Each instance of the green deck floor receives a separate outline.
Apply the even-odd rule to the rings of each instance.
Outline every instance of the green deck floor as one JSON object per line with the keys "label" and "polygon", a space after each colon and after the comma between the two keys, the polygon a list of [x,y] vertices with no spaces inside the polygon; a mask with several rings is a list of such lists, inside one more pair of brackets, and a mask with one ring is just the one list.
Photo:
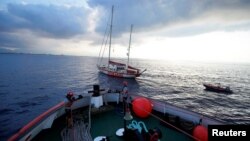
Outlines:
{"label": "green deck floor", "polygon": [[[119,137],[115,134],[117,130],[124,127],[123,115],[120,110],[113,110],[108,112],[97,114],[92,116],[92,121],[91,134],[93,138],[93,139],[98,136],[109,136],[110,141],[121,141],[124,139],[121,137]],[[133,120],[134,120],[138,121],[136,122],[143,121],[147,127],[147,129],[152,129],[156,127],[157,127],[161,130],[162,134],[162,136],[161,141],[189,141],[193,140],[189,137],[183,134],[172,129],[170,129],[160,123],[160,121],[155,118],[150,116],[150,117],[143,119],[138,118],[134,116]],[[131,123],[132,120],[127,122],[127,125]]]}
{"label": "green deck floor", "polygon": [[[91,133],[93,140],[98,136],[109,136],[110,141],[121,141],[124,139],[121,137],[119,137],[115,134],[117,130],[124,127],[123,114],[121,113],[122,111],[121,104],[119,107],[115,104],[115,108],[108,108],[109,110],[100,111],[94,112],[96,113],[92,115],[91,120]],[[133,116],[133,120],[139,121],[143,121],[147,127],[147,129],[152,129],[156,127],[157,127],[161,130],[162,134],[162,138],[159,140],[164,141],[192,141],[192,139],[184,134],[180,133],[175,130],[168,128],[160,123],[160,121],[151,116],[147,118],[143,119],[140,119],[135,116]],[[52,128],[44,130],[37,136],[32,140],[35,141],[60,141],[62,140],[60,134],[60,133],[65,126],[66,126],[65,121],[65,116],[63,116],[53,122]],[[127,124],[128,126],[129,122],[128,120]]]}

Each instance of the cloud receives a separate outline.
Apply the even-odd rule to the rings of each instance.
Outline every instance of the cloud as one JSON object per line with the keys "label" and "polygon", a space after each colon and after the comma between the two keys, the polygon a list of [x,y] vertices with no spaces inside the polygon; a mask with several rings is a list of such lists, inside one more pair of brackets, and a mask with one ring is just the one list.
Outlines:
{"label": "cloud", "polygon": [[19,48],[22,48],[24,51],[26,47],[26,43],[18,36],[14,34],[6,33],[1,33],[0,31],[0,52],[3,53],[15,52],[19,52]]}
{"label": "cloud", "polygon": [[[173,0],[109,0],[111,1],[101,0],[71,1],[63,0],[58,3],[58,1],[48,0],[50,1],[28,0],[22,2],[15,0],[4,1],[0,7],[0,47],[6,51],[11,50],[23,52],[30,52],[34,51],[38,52],[46,48],[42,46],[50,46],[46,43],[50,38],[54,39],[52,43],[61,42],[56,45],[75,43],[83,41],[87,45],[92,46],[96,46],[100,44],[106,28],[110,21],[111,7],[114,4],[113,38],[117,38],[112,43],[123,46],[127,46],[130,28],[131,23],[134,25],[134,33],[139,33],[140,38],[150,37],[155,35],[163,37],[169,37],[192,36],[215,31],[236,31],[243,30],[250,30],[250,1],[246,0],[235,0],[233,1],[223,0]],[[141,40],[133,36],[133,43]],[[49,52],[49,47],[46,47],[47,51]],[[37,48],[33,47],[36,43]],[[69,46],[68,48],[74,48]]]}
{"label": "cloud", "polygon": [[89,27],[90,21],[88,16],[92,9],[85,7],[82,5],[78,6],[62,5],[48,5],[36,4],[24,3],[26,4],[18,3],[7,3],[5,10],[3,7],[0,11],[0,47],[1,52],[26,52],[30,53],[49,52],[50,49],[54,51],[52,47],[46,47],[50,45],[45,43],[50,41],[47,40],[56,39],[58,43],[62,38],[64,42],[71,41],[72,43],[72,39],[79,40],[79,36],[87,35],[89,31]]}
{"label": "cloud", "polygon": [[77,35],[85,33],[87,30],[87,24],[88,22],[86,17],[89,11],[80,7],[70,7],[51,5],[48,6],[44,5],[22,4],[7,4],[7,12],[3,11],[0,11],[0,18],[2,22],[0,22],[0,29],[3,31],[11,31],[19,29],[27,29],[36,33],[41,36],[48,36],[54,38],[70,38]]}
{"label": "cloud", "polygon": [[[222,0],[219,1],[215,0],[194,0],[190,1],[186,0],[167,0],[163,1],[159,0],[151,1],[153,0],[140,0],[136,1],[132,0],[125,0],[127,1],[120,0],[108,1],[110,2],[99,0],[92,0],[88,3],[93,7],[98,6],[103,8],[101,9],[105,11],[106,17],[107,19],[109,14],[110,16],[111,5],[115,5],[114,22],[113,21],[115,34],[119,35],[125,32],[129,32],[130,24],[134,24],[137,32],[143,32],[155,30],[158,30],[162,28],[171,28],[177,24],[180,29],[174,28],[179,32],[181,29],[195,25],[199,27],[196,30],[194,27],[194,35],[201,33],[217,30],[227,30],[228,26],[231,30],[234,26],[237,30],[237,27],[232,24],[238,24],[239,26],[239,22],[249,22],[250,16],[250,1],[246,0],[238,0],[234,1]],[[97,32],[104,32],[106,24],[103,19],[103,23],[99,23],[96,29]],[[175,34],[181,35],[183,32],[183,35],[191,35],[187,30],[183,30],[182,33]],[[204,30],[207,26],[210,28]],[[169,32],[171,37],[173,34]]]}
{"label": "cloud", "polygon": [[[88,32],[91,28],[98,33],[96,34],[103,34],[109,21],[111,10],[111,6],[114,5],[115,7],[114,13],[113,30],[114,37],[120,37],[121,34],[129,32],[130,24],[134,24],[135,31],[140,32],[144,32],[161,29],[162,28],[171,28],[177,24],[182,26],[176,31],[180,32],[183,28],[192,26],[193,23],[203,21],[207,24],[195,24],[198,28],[193,32],[197,34],[205,32],[208,30],[226,30],[226,28],[220,25],[232,25],[233,22],[239,25],[239,21],[245,21],[250,19],[250,2],[247,0],[230,1],[226,0],[202,0],[204,1],[196,0],[191,1],[185,0],[164,0],[166,1],[158,0],[154,1],[150,0],[140,0],[136,1],[132,0],[115,0],[111,1],[93,0],[84,2],[82,5],[77,6],[64,1],[65,2],[57,5],[52,1],[48,4],[33,4],[25,3],[27,4],[17,3],[7,4],[7,11],[0,11],[0,27],[1,31],[12,31],[18,29],[27,29],[37,33],[37,35],[55,38],[71,38],[78,35],[89,34]],[[207,25],[209,28],[205,30],[200,30],[202,25],[204,25],[204,29]],[[185,34],[186,30],[183,30],[183,35],[191,35],[189,34]],[[236,27],[238,26],[230,26],[230,28]],[[171,32],[169,36],[173,35]]]}

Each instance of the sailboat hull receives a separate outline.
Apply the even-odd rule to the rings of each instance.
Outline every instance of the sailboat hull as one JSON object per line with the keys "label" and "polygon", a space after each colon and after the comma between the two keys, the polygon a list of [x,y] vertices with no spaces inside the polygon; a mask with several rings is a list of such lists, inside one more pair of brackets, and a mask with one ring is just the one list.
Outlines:
{"label": "sailboat hull", "polygon": [[124,78],[135,78],[140,76],[140,74],[139,73],[133,74],[126,73],[114,71],[109,70],[106,68],[98,67],[98,68],[100,72],[109,76],[117,77]]}

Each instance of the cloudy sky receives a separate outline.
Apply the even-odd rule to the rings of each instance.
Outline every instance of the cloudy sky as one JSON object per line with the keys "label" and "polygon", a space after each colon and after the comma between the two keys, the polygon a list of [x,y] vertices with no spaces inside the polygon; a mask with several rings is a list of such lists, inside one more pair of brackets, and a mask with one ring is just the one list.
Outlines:
{"label": "cloudy sky", "polygon": [[102,44],[105,31],[110,19],[112,5],[114,5],[114,16],[112,38],[112,56],[117,57],[126,57],[126,53],[129,42],[130,25],[133,24],[133,29],[130,58],[144,58],[153,59],[176,60],[208,61],[237,62],[250,62],[250,0],[0,0],[0,52],[36,53],[37,54],[58,54],[84,56],[98,56]]}

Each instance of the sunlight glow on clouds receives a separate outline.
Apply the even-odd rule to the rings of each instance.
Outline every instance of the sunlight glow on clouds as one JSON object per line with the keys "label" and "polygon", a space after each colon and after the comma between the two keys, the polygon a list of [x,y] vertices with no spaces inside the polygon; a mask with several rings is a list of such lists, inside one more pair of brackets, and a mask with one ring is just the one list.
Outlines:
{"label": "sunlight glow on clouds", "polygon": [[250,58],[250,39],[249,41],[250,36],[250,32],[236,32],[232,33],[220,32],[213,32],[189,37],[170,38],[168,37],[145,38],[143,42],[145,43],[139,46],[132,49],[134,56],[145,58],[155,59],[174,60],[209,61],[232,62],[248,62]]}

